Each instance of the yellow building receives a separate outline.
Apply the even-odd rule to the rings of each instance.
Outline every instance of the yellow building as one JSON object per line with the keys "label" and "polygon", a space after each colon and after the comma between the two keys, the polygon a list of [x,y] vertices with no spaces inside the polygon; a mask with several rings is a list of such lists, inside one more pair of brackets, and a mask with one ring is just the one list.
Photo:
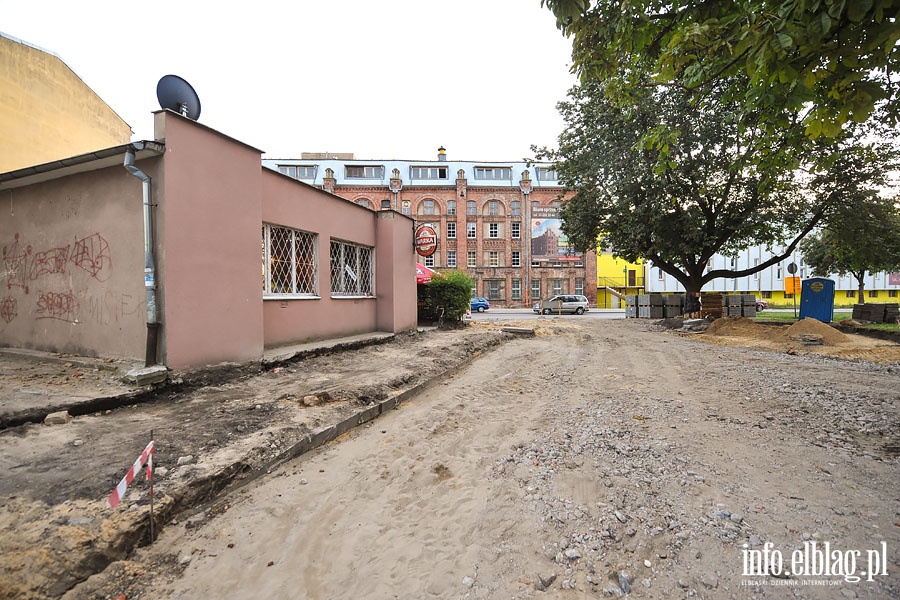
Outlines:
{"label": "yellow building", "polygon": [[642,262],[632,263],[606,252],[597,252],[597,308],[617,308],[624,307],[624,296],[631,295],[644,293],[644,266]]}
{"label": "yellow building", "polygon": [[122,119],[56,55],[0,32],[0,139],[0,172],[6,172],[82,154],[131,142],[131,127]]}

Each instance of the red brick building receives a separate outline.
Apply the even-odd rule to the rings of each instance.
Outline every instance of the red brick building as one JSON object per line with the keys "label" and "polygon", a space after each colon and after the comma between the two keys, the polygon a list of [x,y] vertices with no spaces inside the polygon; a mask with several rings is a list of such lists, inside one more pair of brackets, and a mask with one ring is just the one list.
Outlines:
{"label": "red brick building", "polygon": [[421,258],[422,263],[436,270],[458,269],[466,272],[476,281],[473,294],[486,297],[496,306],[527,307],[539,299],[562,293],[583,294],[596,306],[596,257],[593,252],[577,253],[568,244],[559,227],[558,209],[564,192],[549,163],[448,161],[442,147],[436,161],[360,160],[349,154],[302,154],[300,159],[265,159],[263,165],[374,210],[390,208],[413,217],[418,225],[429,224],[437,231],[437,250],[432,256]]}

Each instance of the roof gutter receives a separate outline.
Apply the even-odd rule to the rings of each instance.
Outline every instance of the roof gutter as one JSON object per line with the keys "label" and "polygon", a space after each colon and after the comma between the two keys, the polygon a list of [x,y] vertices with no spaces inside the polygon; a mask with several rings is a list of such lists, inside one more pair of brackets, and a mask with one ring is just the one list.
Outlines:
{"label": "roof gutter", "polygon": [[124,167],[132,175],[141,180],[143,195],[144,247],[145,260],[144,275],[147,315],[147,329],[145,367],[150,367],[158,363],[159,320],[156,299],[156,271],[153,251],[154,245],[151,193],[152,180],[149,176],[134,165],[136,152],[144,149],[142,141],[128,146],[125,156]]}

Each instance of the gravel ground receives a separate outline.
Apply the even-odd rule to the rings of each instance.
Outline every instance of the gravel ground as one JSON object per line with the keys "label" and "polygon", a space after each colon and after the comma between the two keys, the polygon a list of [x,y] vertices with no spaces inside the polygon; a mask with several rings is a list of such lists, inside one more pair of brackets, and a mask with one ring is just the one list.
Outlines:
{"label": "gravel ground", "polygon": [[[900,546],[900,395],[900,354],[896,345],[839,337],[821,346],[798,345],[779,330],[725,322],[712,334],[682,334],[642,321],[543,317],[532,322],[474,323],[462,330],[409,336],[374,347],[306,359],[269,372],[168,395],[150,403],[78,418],[60,427],[26,426],[0,434],[4,498],[0,508],[0,598],[135,599],[145,598],[587,598],[629,596],[644,598],[888,598],[900,596],[897,551]],[[103,507],[105,496],[133,458],[134,431],[160,430],[156,504],[169,518],[153,545],[139,547],[149,503],[146,485],[134,482],[122,511]],[[310,434],[426,381],[434,382],[377,419],[295,459],[277,463],[277,457]],[[499,334],[500,325],[535,327],[535,338]],[[829,572],[818,568],[827,550]]]}
{"label": "gravel ground", "polygon": [[898,437],[900,364],[831,358],[789,345],[762,350],[701,335],[688,336],[656,329],[641,321],[590,321],[555,317],[541,320],[536,338],[509,340],[376,422],[287,464],[206,511],[167,528],[158,541],[70,592],[66,598],[105,598],[120,590],[130,598],[294,598],[585,598],[631,596],[643,598],[887,598],[900,596],[896,555],[900,542]]}

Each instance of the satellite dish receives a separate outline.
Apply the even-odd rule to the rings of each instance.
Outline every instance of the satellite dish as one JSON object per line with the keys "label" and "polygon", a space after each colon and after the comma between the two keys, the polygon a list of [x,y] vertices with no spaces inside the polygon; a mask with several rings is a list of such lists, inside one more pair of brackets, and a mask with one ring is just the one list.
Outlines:
{"label": "satellite dish", "polygon": [[157,85],[157,97],[161,108],[172,110],[193,120],[197,120],[200,116],[201,106],[199,98],[192,86],[185,80],[175,75],[162,76]]}

